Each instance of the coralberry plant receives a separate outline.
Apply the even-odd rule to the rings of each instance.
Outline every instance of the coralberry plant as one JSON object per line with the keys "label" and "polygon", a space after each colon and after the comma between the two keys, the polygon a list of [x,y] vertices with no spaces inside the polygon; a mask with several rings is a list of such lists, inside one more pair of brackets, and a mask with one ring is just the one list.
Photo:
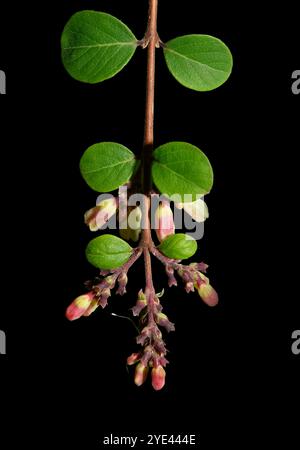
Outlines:
{"label": "coralberry plant", "polygon": [[[88,292],[76,298],[68,308],[66,314],[70,321],[89,315],[99,307],[105,308],[113,290],[120,295],[125,295],[129,270],[140,257],[144,258],[145,274],[145,285],[138,291],[136,304],[132,308],[132,314],[137,318],[139,333],[136,340],[141,349],[128,357],[127,365],[135,365],[134,383],[139,386],[144,383],[150,369],[153,389],[160,390],[164,385],[167,350],[161,330],[174,331],[174,325],[162,311],[161,295],[156,292],[152,277],[151,254],[164,265],[169,287],[176,286],[178,278],[182,280],[187,292],[196,290],[206,305],[215,306],[218,302],[218,296],[205,274],[208,266],[201,261],[184,265],[181,261],[194,255],[197,248],[196,240],[186,233],[175,233],[174,215],[176,211],[183,209],[196,221],[202,222],[209,216],[203,196],[211,190],[213,182],[213,171],[208,159],[200,149],[186,142],[169,142],[155,149],[154,142],[155,55],[157,50],[162,50],[170,73],[183,85],[196,91],[209,91],[222,85],[229,77],[232,67],[232,57],[228,48],[218,38],[197,34],[181,36],[164,43],[159,37],[157,30],[157,16],[158,0],[149,0],[148,24],[144,38],[139,41],[126,25],[116,18],[106,13],[93,11],[81,11],[72,16],[64,29],[61,40],[63,64],[71,76],[80,81],[88,83],[99,83],[116,75],[132,58],[137,48],[148,49],[144,141],[140,160],[125,146],[112,142],[103,142],[93,145],[86,150],[80,161],[81,174],[91,189],[103,194],[98,197],[96,206],[86,212],[84,221],[94,233],[105,227],[110,220],[117,217],[120,238],[112,234],[103,234],[91,240],[86,249],[87,260],[100,271],[94,282],[88,284]],[[127,195],[138,200],[137,204],[128,206]],[[118,196],[106,194],[118,188]],[[136,242],[133,248],[127,241]],[[152,229],[156,230],[156,239],[152,234]],[[171,206],[174,202],[174,214]]]}

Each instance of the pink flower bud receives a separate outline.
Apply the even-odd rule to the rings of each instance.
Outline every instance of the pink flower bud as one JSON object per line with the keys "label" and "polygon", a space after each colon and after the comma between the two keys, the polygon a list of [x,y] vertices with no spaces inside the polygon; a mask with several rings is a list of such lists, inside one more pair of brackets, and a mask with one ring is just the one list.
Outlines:
{"label": "pink flower bud", "polygon": [[161,243],[167,236],[174,234],[175,228],[173,214],[172,210],[168,201],[162,201],[158,207],[155,213],[155,226],[157,237]]}
{"label": "pink flower bud", "polygon": [[145,381],[147,377],[148,371],[148,367],[143,365],[144,364],[140,363],[136,366],[135,373],[134,382],[137,386],[141,386]]}
{"label": "pink flower bud", "polygon": [[139,353],[132,353],[127,359],[127,365],[132,365],[139,361],[141,357],[141,354]]}
{"label": "pink flower bud", "polygon": [[218,303],[218,295],[214,288],[208,283],[202,282],[204,283],[201,283],[197,290],[201,298],[207,305],[212,306],[212,307],[217,305]]}
{"label": "pink flower bud", "polygon": [[71,321],[75,320],[83,316],[90,306],[92,302],[94,294],[92,293],[87,293],[89,294],[82,295],[76,298],[70,305],[67,309],[66,312],[66,317]]}
{"label": "pink flower bud", "polygon": [[96,231],[100,229],[116,212],[118,204],[116,198],[112,197],[111,198],[107,198],[99,202],[96,207],[91,209],[86,212],[84,217],[85,223],[89,226],[91,231]]}
{"label": "pink flower bud", "polygon": [[166,373],[164,369],[160,364],[158,367],[154,367],[152,370],[151,374],[152,380],[152,385],[155,390],[160,390],[164,387],[165,383],[165,381]]}

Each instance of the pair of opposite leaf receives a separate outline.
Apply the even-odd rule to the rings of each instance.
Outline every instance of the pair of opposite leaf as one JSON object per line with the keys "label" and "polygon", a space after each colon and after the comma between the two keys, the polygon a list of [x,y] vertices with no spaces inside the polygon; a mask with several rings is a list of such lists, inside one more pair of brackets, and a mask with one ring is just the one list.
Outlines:
{"label": "pair of opposite leaf", "polygon": [[[65,67],[71,76],[78,80],[89,83],[97,83],[112,77],[118,73],[131,59],[140,43],[128,27],[118,19],[106,13],[91,11],[82,11],[73,15],[65,27],[61,38],[62,58]],[[232,56],[226,45],[216,37],[193,34],[176,38],[161,44],[168,68],[175,78],[186,87],[199,91],[207,91],[217,88],[226,81],[232,71]],[[198,194],[204,195],[210,191],[213,183],[213,172],[208,159],[202,151],[193,145],[183,142],[171,142],[161,146],[153,152],[152,177],[158,190],[168,196],[190,194],[194,200]],[[103,142],[92,146],[87,149],[80,162],[81,173],[89,186],[97,192],[109,192],[124,184],[131,179],[139,164],[132,152],[121,144],[110,142]]]}

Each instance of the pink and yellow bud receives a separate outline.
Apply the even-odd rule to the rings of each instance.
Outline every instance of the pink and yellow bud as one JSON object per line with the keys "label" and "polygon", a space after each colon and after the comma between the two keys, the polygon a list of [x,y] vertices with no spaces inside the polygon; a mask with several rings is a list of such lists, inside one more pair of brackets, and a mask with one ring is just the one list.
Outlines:
{"label": "pink and yellow bud", "polygon": [[139,361],[141,357],[141,354],[139,353],[132,353],[127,359],[127,365],[133,365]]}
{"label": "pink and yellow bud", "polygon": [[175,227],[172,209],[171,208],[169,202],[163,200],[158,207],[155,213],[155,223],[156,235],[160,242],[164,240],[166,237],[175,233]]}
{"label": "pink and yellow bud", "polygon": [[72,321],[77,319],[84,315],[91,305],[94,295],[93,293],[87,293],[89,294],[82,295],[76,298],[70,305],[67,309],[66,312],[66,316],[68,320]]}
{"label": "pink and yellow bud", "polygon": [[208,283],[203,282],[200,285],[197,289],[200,296],[203,301],[208,305],[212,307],[217,305],[219,300],[218,299],[218,295],[214,288]]}
{"label": "pink and yellow bud", "polygon": [[164,368],[160,365],[158,367],[154,367],[152,370],[151,374],[152,382],[152,386],[156,391],[160,390],[164,387],[165,383],[166,372],[165,372]]}
{"label": "pink and yellow bud", "polygon": [[141,386],[145,381],[147,377],[148,371],[148,366],[144,366],[142,363],[138,363],[137,367],[136,365],[135,373],[134,382],[137,386]]}
{"label": "pink and yellow bud", "polygon": [[89,227],[91,231],[96,231],[103,227],[103,226],[116,212],[118,204],[116,198],[112,197],[111,198],[107,198],[99,202],[97,206],[87,211],[84,216],[84,221]]}

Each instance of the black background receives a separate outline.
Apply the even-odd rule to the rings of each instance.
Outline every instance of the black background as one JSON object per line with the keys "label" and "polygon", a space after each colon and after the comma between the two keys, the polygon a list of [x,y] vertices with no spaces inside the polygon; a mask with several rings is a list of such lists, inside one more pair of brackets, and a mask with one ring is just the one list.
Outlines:
{"label": "black background", "polygon": [[[81,9],[102,10],[118,17],[141,39],[146,28],[147,1],[81,1],[53,2],[48,5],[24,5],[1,15],[0,68],[7,73],[7,96],[1,96],[1,168],[3,292],[1,302],[0,328],[7,332],[7,355],[1,358],[1,375],[7,375],[0,391],[8,393],[6,416],[19,425],[8,436],[11,447],[17,440],[39,448],[46,442],[71,448],[98,448],[103,435],[112,432],[199,433],[204,449],[216,448],[218,444],[240,448],[247,442],[258,445],[282,438],[286,442],[295,438],[293,406],[296,402],[298,357],[291,354],[291,332],[299,327],[297,280],[297,195],[297,169],[299,98],[291,93],[291,73],[299,68],[299,31],[295,6],[291,3],[280,9],[272,5],[264,11],[255,2],[219,7],[189,0],[182,2],[161,1],[159,7],[159,33],[163,41],[188,33],[211,34],[223,40],[233,52],[234,69],[230,80],[215,92],[197,93],[180,86],[167,71],[161,50],[157,52],[155,139],[157,145],[173,140],[183,140],[199,146],[211,160],[215,175],[214,189],[207,198],[210,214],[197,256],[209,264],[209,275],[220,296],[220,306],[210,310],[193,294],[186,295],[183,289],[167,289],[163,301],[164,309],[176,324],[176,332],[166,337],[169,350],[166,389],[154,393],[149,384],[137,389],[125,367],[126,358],[135,348],[135,331],[128,321],[110,316],[111,311],[123,314],[136,302],[136,291],[144,286],[142,261],[132,271],[126,298],[113,297],[106,310],[97,312],[88,319],[69,323],[64,317],[65,308],[83,289],[83,282],[96,274],[84,259],[84,249],[91,236],[82,221],[83,212],[94,204],[95,196],[80,178],[78,162],[84,150],[94,143],[106,140],[120,142],[136,153],[140,152],[143,136],[146,52],[138,49],[131,63],[114,78],[98,85],[84,85],[70,78],[60,63],[60,34],[70,15]],[[154,280],[158,291],[167,284],[162,267],[154,261]]]}

